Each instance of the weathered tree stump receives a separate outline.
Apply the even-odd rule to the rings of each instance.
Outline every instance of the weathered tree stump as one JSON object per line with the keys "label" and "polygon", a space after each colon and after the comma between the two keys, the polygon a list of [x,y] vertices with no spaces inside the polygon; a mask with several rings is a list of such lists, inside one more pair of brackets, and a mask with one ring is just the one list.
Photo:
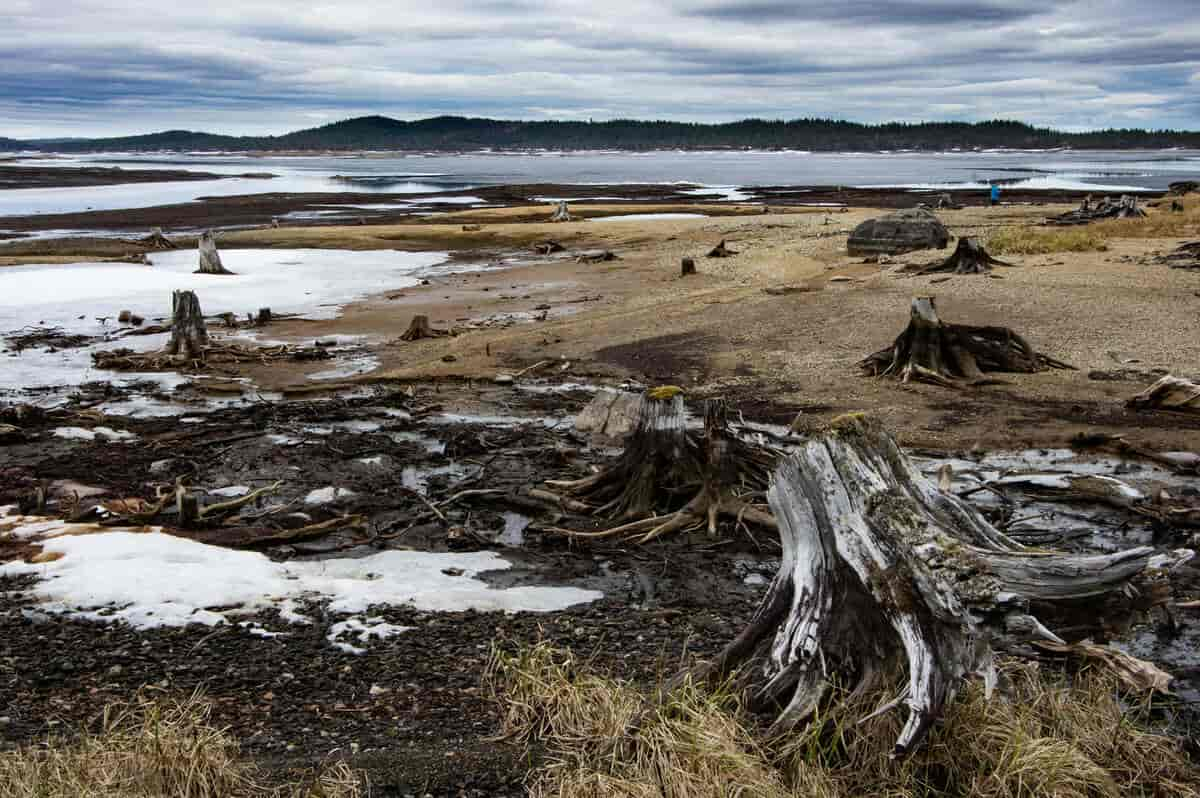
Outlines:
{"label": "weathered tree stump", "polygon": [[200,237],[198,246],[199,252],[199,267],[196,273],[219,275],[229,275],[234,274],[223,267],[212,232],[204,231]]}
{"label": "weathered tree stump", "polygon": [[1012,265],[991,256],[976,237],[964,237],[959,239],[953,254],[944,260],[915,268],[914,273],[923,274],[950,272],[957,274],[986,274],[991,272],[993,266],[1008,266]]}
{"label": "weathered tree stump", "polygon": [[935,207],[937,210],[960,209],[964,206],[956,202],[955,202],[951,194],[947,192],[942,192],[939,197]]}
{"label": "weathered tree stump", "polygon": [[723,238],[718,244],[708,252],[706,256],[710,258],[721,258],[730,257],[738,254],[737,251],[731,249],[726,246],[726,242]]}
{"label": "weathered tree stump", "polygon": [[833,695],[834,684],[850,689],[851,698],[879,687],[896,662],[907,664],[908,686],[902,694],[879,713],[906,703],[909,715],[894,745],[897,756],[914,749],[968,678],[979,675],[990,690],[997,680],[992,652],[1040,639],[1063,642],[1046,624],[1076,624],[1081,616],[1101,624],[1105,615],[1149,609],[1128,586],[1148,567],[1153,548],[1145,547],[1099,557],[1025,550],[990,525],[977,510],[952,494],[941,491],[915,468],[879,423],[853,415],[840,420],[778,466],[767,497],[778,522],[783,551],[780,569],[748,627],[699,675],[723,677],[749,661],[763,665],[743,672],[763,674],[751,693],[751,707],[776,714],[774,732],[783,733],[810,719]]}
{"label": "weathered tree stump", "polygon": [[573,221],[567,205],[567,201],[560,201],[550,219],[551,222],[568,222]]}
{"label": "weathered tree stump", "polygon": [[161,228],[154,228],[149,235],[142,238],[139,243],[149,248],[159,250],[173,250],[178,247],[169,239],[164,234]]}
{"label": "weathered tree stump", "polygon": [[548,486],[593,507],[592,514],[614,521],[617,526],[594,532],[572,533],[578,537],[634,537],[643,543],[665,534],[705,524],[710,535],[715,535],[720,515],[774,530],[775,522],[768,513],[749,504],[748,495],[764,490],[777,453],[737,438],[729,428],[723,401],[706,402],[704,436],[688,431],[682,391],[672,386],[649,390],[640,406],[636,428],[626,440],[624,451],[611,466],[582,480],[548,482]]}
{"label": "weathered tree stump", "polygon": [[172,318],[171,335],[164,353],[179,358],[189,360],[204,360],[209,340],[203,314],[196,294],[191,291],[174,291],[172,298]]}
{"label": "weathered tree stump", "polygon": [[448,334],[447,331],[435,329],[431,327],[428,316],[422,314],[414,316],[408,328],[401,336],[401,340],[408,341],[414,341],[432,338],[442,337]]}
{"label": "weathered tree stump", "polygon": [[1074,367],[1035,351],[1023,337],[1008,328],[951,324],[942,322],[938,317],[933,297],[916,297],[912,301],[909,325],[891,346],[864,358],[858,365],[871,375],[895,377],[906,383],[915,380],[955,388],[960,380],[975,381],[983,379],[988,372],[1034,373],[1053,368],[1070,369]]}
{"label": "weathered tree stump", "polygon": [[681,276],[686,277],[697,273],[694,258],[686,257],[681,260]]}
{"label": "weathered tree stump", "polygon": [[1127,406],[1137,409],[1162,409],[1193,413],[1200,412],[1200,385],[1189,380],[1168,375],[1162,378],[1140,393],[1127,400]]}
{"label": "weathered tree stump", "polygon": [[1140,218],[1146,216],[1145,211],[1138,207],[1136,195],[1123,195],[1115,202],[1107,196],[1093,204],[1092,197],[1088,194],[1077,209],[1046,220],[1046,224],[1060,226],[1082,225],[1100,219]]}

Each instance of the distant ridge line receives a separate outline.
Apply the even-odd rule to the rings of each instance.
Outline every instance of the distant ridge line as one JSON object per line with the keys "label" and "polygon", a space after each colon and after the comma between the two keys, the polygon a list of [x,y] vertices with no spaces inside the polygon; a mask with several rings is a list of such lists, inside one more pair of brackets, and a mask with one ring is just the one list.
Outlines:
{"label": "distant ridge line", "polygon": [[63,152],[126,151],[416,151],[461,152],[483,150],[621,150],[786,149],[830,152],[895,150],[940,151],[955,149],[1145,149],[1200,148],[1200,131],[1121,129],[1069,132],[1040,128],[1016,121],[891,123],[865,124],[842,120],[807,118],[784,120],[748,119],[727,123],[696,123],[659,120],[565,121],[525,121],[446,116],[407,121],[372,114],[276,136],[229,136],[180,129],[123,137],[20,140],[0,137],[0,151],[30,150]]}

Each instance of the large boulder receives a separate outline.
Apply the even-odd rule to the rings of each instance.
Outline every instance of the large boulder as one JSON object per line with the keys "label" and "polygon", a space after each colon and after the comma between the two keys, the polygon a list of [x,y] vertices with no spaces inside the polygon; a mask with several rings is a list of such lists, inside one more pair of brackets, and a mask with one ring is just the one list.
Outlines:
{"label": "large boulder", "polygon": [[899,211],[885,216],[865,221],[856,227],[849,237],[847,244],[848,253],[852,256],[885,254],[894,255],[923,249],[946,248],[950,238],[948,231],[934,214],[924,209],[914,208]]}

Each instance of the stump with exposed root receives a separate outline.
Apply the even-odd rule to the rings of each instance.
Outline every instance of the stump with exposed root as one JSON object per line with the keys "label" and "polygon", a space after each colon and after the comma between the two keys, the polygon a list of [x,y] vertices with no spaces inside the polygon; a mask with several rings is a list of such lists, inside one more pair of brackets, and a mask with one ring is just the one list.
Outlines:
{"label": "stump with exposed root", "polygon": [[209,341],[203,314],[196,294],[192,291],[174,291],[172,297],[172,321],[170,338],[164,353],[186,360],[204,360],[205,354]]}
{"label": "stump with exposed root", "polygon": [[873,376],[887,376],[899,378],[903,382],[920,381],[954,388],[963,381],[976,382],[993,372],[1020,373],[1034,373],[1053,368],[1072,369],[1069,365],[1038,352],[1021,336],[1009,328],[943,323],[938,316],[933,297],[917,297],[912,300],[910,322],[892,345],[869,356],[860,362],[860,367]]}
{"label": "stump with exposed root", "polygon": [[400,337],[402,341],[414,341],[445,336],[449,334],[448,331],[432,328],[429,319],[427,315],[421,314],[413,317],[408,328]]}
{"label": "stump with exposed root", "polygon": [[947,272],[958,274],[986,274],[991,272],[994,266],[1010,267],[1013,265],[992,257],[976,237],[964,237],[959,239],[954,253],[944,260],[916,268],[915,274],[925,274]]}
{"label": "stump with exposed root", "polygon": [[776,524],[769,514],[750,502],[763,491],[776,457],[775,451],[740,440],[730,429],[725,403],[716,399],[706,403],[703,436],[688,430],[682,390],[669,386],[648,391],[640,406],[636,428],[627,438],[623,452],[612,465],[585,479],[547,483],[551,488],[590,507],[592,514],[615,524],[601,531],[573,533],[580,537],[631,537],[643,542],[680,530],[702,526],[715,536],[720,516],[774,530]]}
{"label": "stump with exposed root", "polygon": [[736,250],[731,249],[726,245],[726,241],[723,238],[719,243],[708,252],[706,256],[710,258],[723,258],[732,256],[738,254]]}
{"label": "stump with exposed root", "polygon": [[907,689],[874,715],[905,705],[908,717],[895,742],[896,755],[915,748],[967,680],[978,676],[990,691],[997,680],[993,652],[1017,649],[1034,640],[1065,642],[1051,628],[1072,629],[1075,638],[1091,633],[1110,615],[1145,611],[1153,602],[1133,585],[1155,576],[1148,570],[1152,547],[1094,556],[1026,550],[998,531],[971,505],[927,481],[878,422],[850,415],[779,463],[768,494],[783,547],[781,568],[748,626],[710,663],[691,675],[721,678],[752,662],[742,673],[759,675],[751,686],[751,707],[775,715],[774,732],[782,734],[809,720],[837,696],[848,701],[881,686],[897,665],[907,666]]}
{"label": "stump with exposed root", "polygon": [[199,257],[199,267],[196,273],[216,275],[229,275],[233,274],[223,266],[217,249],[215,239],[211,231],[204,231],[201,235],[198,243]]}

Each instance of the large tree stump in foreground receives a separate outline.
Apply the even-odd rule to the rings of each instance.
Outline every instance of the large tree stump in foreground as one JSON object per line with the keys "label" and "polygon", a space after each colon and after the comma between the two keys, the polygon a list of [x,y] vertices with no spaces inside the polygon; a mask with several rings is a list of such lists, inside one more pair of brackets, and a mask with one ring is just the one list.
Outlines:
{"label": "large tree stump in foreground", "polygon": [[191,291],[174,291],[172,298],[172,318],[171,335],[165,350],[166,354],[190,360],[203,360],[209,340],[202,311],[196,294]]}
{"label": "large tree stump in foreground", "polygon": [[774,530],[775,522],[768,513],[751,505],[749,499],[764,490],[776,457],[774,451],[740,440],[729,428],[725,404],[719,400],[706,403],[703,437],[689,431],[682,393],[679,388],[667,387],[650,390],[640,405],[636,427],[627,439],[622,453],[610,467],[582,480],[548,482],[550,487],[591,505],[593,514],[616,522],[616,526],[596,532],[573,533],[579,537],[637,537],[642,543],[668,533],[705,524],[709,534],[716,535],[718,518],[722,515]]}
{"label": "large tree stump in foreground", "polygon": [[956,388],[959,380],[978,381],[990,372],[1034,373],[1053,368],[1070,369],[1074,367],[1035,351],[1023,337],[1008,328],[943,323],[938,317],[933,297],[917,297],[912,300],[910,323],[891,346],[867,357],[858,364],[872,376],[894,376],[906,383],[915,380]]}
{"label": "large tree stump in foreground", "polygon": [[1098,623],[1106,612],[1139,610],[1126,586],[1147,567],[1153,549],[1146,547],[1098,557],[1025,550],[994,528],[972,506],[928,481],[911,463],[879,423],[851,415],[780,463],[767,496],[779,524],[783,551],[780,569],[749,625],[702,675],[723,676],[750,660],[764,659],[763,680],[752,692],[752,706],[777,712],[775,731],[784,732],[811,718],[831,696],[835,684],[851,688],[853,697],[879,687],[896,661],[907,663],[908,687],[889,708],[906,702],[909,716],[894,745],[897,755],[916,747],[968,677],[981,676],[990,690],[996,679],[992,651],[1039,638],[1062,643],[1047,627],[1057,612],[1085,605],[1084,617]]}
{"label": "large tree stump in foreground", "polygon": [[212,232],[204,231],[200,237],[198,246],[199,252],[199,267],[196,273],[219,275],[229,275],[234,274],[223,267]]}
{"label": "large tree stump in foreground", "polygon": [[915,274],[926,274],[944,272],[959,274],[986,274],[991,272],[993,266],[1003,266],[1007,267],[1012,265],[991,256],[976,237],[964,237],[959,239],[954,254],[942,261],[920,267],[915,270]]}

